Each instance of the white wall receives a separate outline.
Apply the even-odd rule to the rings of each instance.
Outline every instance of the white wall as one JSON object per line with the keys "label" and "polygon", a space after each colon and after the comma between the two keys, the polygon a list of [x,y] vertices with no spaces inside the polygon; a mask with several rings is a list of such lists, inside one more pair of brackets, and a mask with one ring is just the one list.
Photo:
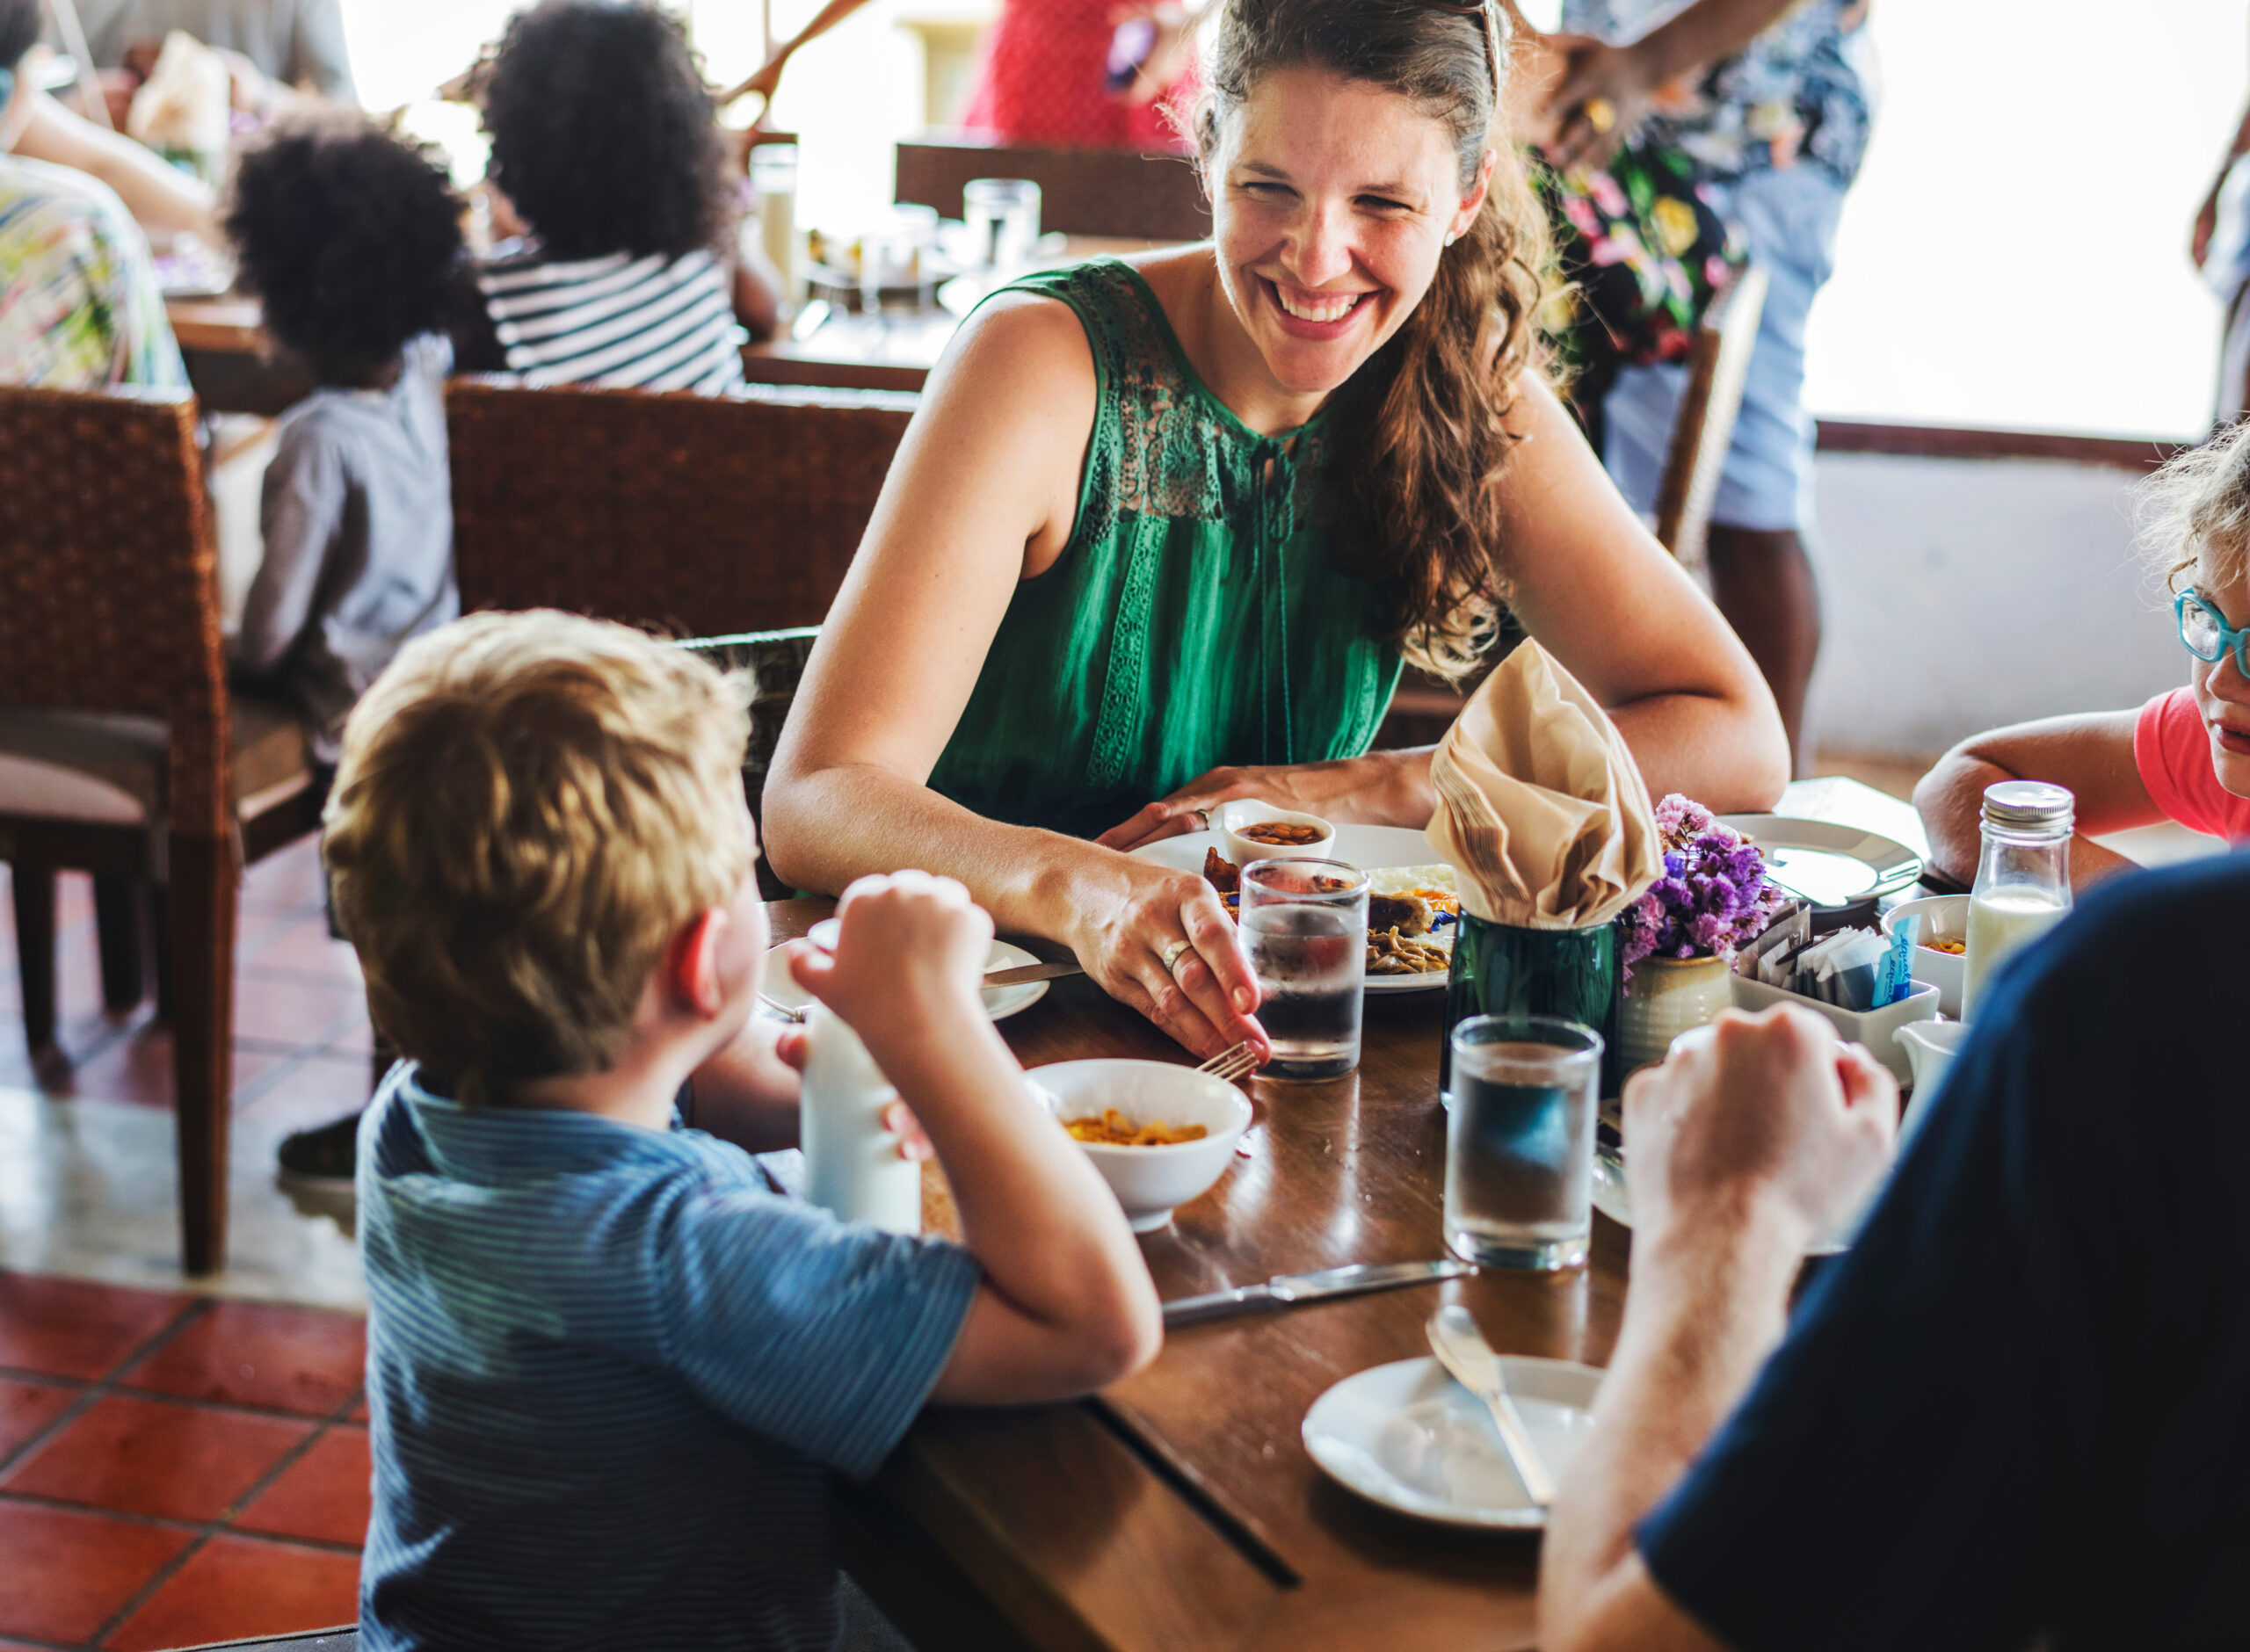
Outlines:
{"label": "white wall", "polygon": [[1825,453],[1816,461],[1818,531],[1813,541],[1826,632],[1809,715],[1818,743],[1833,750],[1912,758],[1932,757],[1970,733],[2003,723],[2067,712],[2126,708],[2186,679],[2187,663],[2157,582],[2135,558],[2128,494],[2135,472],[2045,460],[1961,460]]}

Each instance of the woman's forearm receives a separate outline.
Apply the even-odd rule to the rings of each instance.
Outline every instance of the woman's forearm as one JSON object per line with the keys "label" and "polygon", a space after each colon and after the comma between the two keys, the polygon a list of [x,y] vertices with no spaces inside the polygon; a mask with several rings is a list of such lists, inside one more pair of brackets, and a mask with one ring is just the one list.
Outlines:
{"label": "woman's forearm", "polygon": [[1665,693],[1611,708],[1610,714],[1637,760],[1652,801],[1679,792],[1718,813],[1759,812],[1775,807],[1789,779],[1787,742],[1769,699],[1761,706],[1711,696]]}
{"label": "woman's forearm", "polygon": [[766,851],[775,874],[797,887],[835,895],[858,877],[911,867],[954,878],[965,886],[1002,931],[1066,939],[1072,891],[1092,857],[1107,853],[1058,834],[991,821],[877,764],[843,763],[799,775],[777,767],[765,793]]}
{"label": "woman's forearm", "polygon": [[189,233],[214,246],[221,241],[212,192],[199,181],[172,167],[132,139],[98,127],[69,111],[42,91],[31,93],[31,117],[15,150],[26,156],[87,173],[110,186],[144,229],[168,234]]}

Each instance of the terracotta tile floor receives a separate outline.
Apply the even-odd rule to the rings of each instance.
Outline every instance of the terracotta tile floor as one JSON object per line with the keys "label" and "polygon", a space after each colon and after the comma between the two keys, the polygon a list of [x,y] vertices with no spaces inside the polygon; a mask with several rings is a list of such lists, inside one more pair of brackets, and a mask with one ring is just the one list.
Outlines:
{"label": "terracotta tile floor", "polygon": [[[59,882],[57,972],[60,1066],[35,1071],[20,1030],[20,993],[7,869],[0,866],[0,1268],[167,1287],[178,1280],[171,1035],[148,1004],[114,1018],[101,1008],[90,879],[66,873]],[[309,838],[248,869],[239,902],[234,1051],[230,1266],[225,1275],[195,1283],[219,1293],[349,1308],[362,1301],[348,1202],[292,1196],[275,1184],[273,1150],[283,1134],[353,1112],[367,1098],[369,1040],[360,977],[351,948],[327,935],[316,850]],[[267,1405],[272,1395],[202,1395]]]}
{"label": "terracotta tile floor", "polygon": [[[20,1032],[20,996],[5,867],[0,867],[0,1648],[170,1648],[352,1622],[371,1472],[361,1387],[365,1322],[355,1315],[236,1295],[351,1302],[358,1293],[348,1221],[296,1209],[272,1185],[272,1147],[282,1133],[349,1113],[367,1098],[367,1032],[357,961],[325,932],[316,859],[308,842],[250,869],[241,902],[235,1034],[234,1253],[228,1275],[171,1289],[127,1288],[93,1276],[171,1285],[173,1267],[171,1040],[149,1005],[119,1018],[101,1011],[89,881],[65,875],[58,908],[59,1039],[69,1070],[35,1074]],[[93,1179],[101,1196],[74,1206],[55,1190]],[[79,1159],[34,1159],[67,1136]]]}
{"label": "terracotta tile floor", "polygon": [[359,1556],[369,1509],[369,1454],[360,1395],[365,1324],[352,1315],[0,1272],[0,1647],[154,1649],[330,1627],[355,1618]]}

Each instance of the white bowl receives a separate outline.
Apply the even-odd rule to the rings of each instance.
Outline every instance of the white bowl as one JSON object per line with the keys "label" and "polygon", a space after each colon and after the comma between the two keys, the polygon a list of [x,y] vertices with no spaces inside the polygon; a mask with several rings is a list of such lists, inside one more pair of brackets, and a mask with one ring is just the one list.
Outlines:
{"label": "white bowl", "polygon": [[[1266,859],[1333,859],[1334,828],[1328,821],[1316,815],[1279,808],[1254,800],[1236,800],[1221,805],[1213,814],[1212,825],[1223,842],[1223,853],[1238,867]],[[1240,829],[1271,822],[1314,828],[1321,834],[1317,841],[1303,845],[1266,844],[1238,836]]]}
{"label": "white bowl", "polygon": [[[1893,932],[1893,925],[1905,915],[1920,915],[1922,920],[1921,939],[1936,938],[1966,940],[1969,896],[1942,895],[1900,902],[1883,917],[1881,927],[1886,937]],[[1947,1016],[1959,1019],[1966,961],[1963,954],[1936,952],[1918,944],[1913,951],[1912,975],[1916,980],[1937,986],[1941,994],[1939,1008]]]}
{"label": "white bowl", "polygon": [[1252,1120],[1252,1104],[1237,1086],[1189,1068],[1166,1062],[1124,1059],[1089,1059],[1031,1069],[1027,1076],[1057,1120],[1082,1118],[1114,1108],[1137,1126],[1159,1119],[1168,1125],[1201,1124],[1208,1133],[1200,1139],[1168,1146],[1136,1147],[1078,1142],[1115,1194],[1135,1233],[1156,1231],[1169,1223],[1174,1208],[1205,1193],[1228,1168],[1236,1143]]}

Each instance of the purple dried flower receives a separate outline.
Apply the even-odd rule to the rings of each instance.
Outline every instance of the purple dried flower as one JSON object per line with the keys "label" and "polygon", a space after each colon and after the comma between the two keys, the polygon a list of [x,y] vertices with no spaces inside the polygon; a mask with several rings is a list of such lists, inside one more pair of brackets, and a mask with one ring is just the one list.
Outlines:
{"label": "purple dried flower", "polygon": [[1654,814],[1664,845],[1662,877],[1620,917],[1621,950],[1629,981],[1632,964],[1651,956],[1684,959],[1711,955],[1731,960],[1737,948],[1762,932],[1784,901],[1784,894],[1766,877],[1762,854],[1701,805],[1676,793],[1659,801]]}

